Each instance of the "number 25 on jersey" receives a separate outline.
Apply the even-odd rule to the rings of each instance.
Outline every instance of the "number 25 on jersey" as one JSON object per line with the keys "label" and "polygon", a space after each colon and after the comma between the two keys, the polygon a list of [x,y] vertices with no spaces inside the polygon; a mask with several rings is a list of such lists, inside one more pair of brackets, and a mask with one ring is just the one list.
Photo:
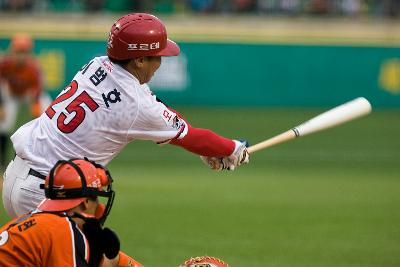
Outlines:
{"label": "number 25 on jersey", "polygon": [[84,103],[93,113],[99,106],[90,96],[86,91],[82,91],[78,96],[74,96],[78,89],[78,85],[77,81],[73,80],[64,90],[65,92],[57,97],[50,105],[45,112],[47,116],[51,119],[56,115],[56,111],[53,108],[53,106],[64,101],[73,97],[73,99],[57,117],[57,127],[61,132],[66,133],[72,133],[82,123],[84,119],[86,114],[86,110],[82,106]]}

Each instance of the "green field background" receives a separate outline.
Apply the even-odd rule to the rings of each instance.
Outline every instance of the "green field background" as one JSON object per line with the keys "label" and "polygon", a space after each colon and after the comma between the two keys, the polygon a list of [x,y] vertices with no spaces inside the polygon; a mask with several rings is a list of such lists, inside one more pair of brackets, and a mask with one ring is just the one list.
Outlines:
{"label": "green field background", "polygon": [[[367,117],[327,131],[295,140],[252,155],[250,164],[231,172],[213,172],[203,165],[198,157],[171,145],[161,147],[149,142],[133,142],[108,166],[115,180],[116,200],[106,225],[116,230],[121,238],[123,250],[147,266],[176,266],[190,256],[209,255],[220,257],[232,266],[240,267],[283,266],[325,267],[348,266],[400,266],[400,110],[375,110]],[[211,108],[176,107],[196,126],[208,127],[223,135],[233,138],[245,137],[254,143],[279,133],[323,111],[318,109]],[[1,209],[0,223],[4,224],[9,219]]]}
{"label": "green field background", "polygon": [[[180,44],[183,52],[187,57],[190,82],[183,91],[154,90],[160,97],[183,114],[193,126],[209,128],[226,137],[247,139],[253,144],[285,131],[334,106],[358,96],[365,96],[372,102],[374,110],[369,116],[327,131],[295,140],[251,155],[250,164],[231,172],[214,172],[204,165],[197,156],[170,145],[160,147],[150,142],[139,141],[128,145],[108,166],[115,180],[116,200],[106,225],[116,230],[122,240],[122,250],[147,266],[175,266],[192,256],[209,255],[219,257],[234,267],[400,267],[400,53],[399,24],[362,23],[291,20],[286,22],[243,18],[203,18],[200,24],[177,17],[166,20],[170,36]],[[50,24],[47,17],[29,18],[4,17],[0,19],[0,49],[4,51],[12,33],[22,29],[32,32],[37,41],[35,52],[41,55],[53,86],[46,87],[54,96],[92,56],[103,54],[106,34],[115,17],[89,18],[77,16],[70,19],[57,15]],[[10,220],[0,206],[0,225]],[[387,77],[386,83],[381,83],[381,77]],[[27,120],[22,114],[19,122]]]}

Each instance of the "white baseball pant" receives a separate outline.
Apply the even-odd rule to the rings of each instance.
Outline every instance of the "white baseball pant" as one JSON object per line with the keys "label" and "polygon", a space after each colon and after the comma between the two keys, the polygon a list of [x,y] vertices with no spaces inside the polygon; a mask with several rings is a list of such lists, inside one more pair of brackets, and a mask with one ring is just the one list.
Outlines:
{"label": "white baseball pant", "polygon": [[40,184],[44,184],[45,181],[43,177],[39,178],[31,173],[35,173],[24,160],[17,156],[16,156],[9,164],[4,174],[4,178],[2,195],[4,207],[10,217],[14,218],[19,216],[36,208],[39,203],[45,198],[43,189],[40,189]]}

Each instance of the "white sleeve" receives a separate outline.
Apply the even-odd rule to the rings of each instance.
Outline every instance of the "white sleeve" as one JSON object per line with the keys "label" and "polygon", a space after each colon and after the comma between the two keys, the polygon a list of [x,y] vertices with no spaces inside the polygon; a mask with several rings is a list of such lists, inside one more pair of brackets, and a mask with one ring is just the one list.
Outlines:
{"label": "white sleeve", "polygon": [[186,122],[162,103],[157,101],[156,97],[148,93],[145,97],[141,97],[141,100],[139,104],[139,109],[137,117],[128,131],[128,138],[131,140],[136,139],[147,140],[151,140],[159,144],[165,144],[174,139],[181,139],[187,134],[188,130]]}

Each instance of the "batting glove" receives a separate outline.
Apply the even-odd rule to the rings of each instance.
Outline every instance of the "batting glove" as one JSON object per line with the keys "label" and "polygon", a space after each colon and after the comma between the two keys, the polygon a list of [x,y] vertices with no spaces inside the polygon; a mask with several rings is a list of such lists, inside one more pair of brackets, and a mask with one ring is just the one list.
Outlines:
{"label": "batting glove", "polygon": [[201,160],[212,169],[217,171],[224,170],[228,170],[232,171],[237,167],[243,164],[247,164],[249,161],[249,154],[247,150],[247,146],[250,144],[246,141],[243,141],[233,140],[235,143],[235,148],[233,153],[229,156],[221,158],[200,156]]}

